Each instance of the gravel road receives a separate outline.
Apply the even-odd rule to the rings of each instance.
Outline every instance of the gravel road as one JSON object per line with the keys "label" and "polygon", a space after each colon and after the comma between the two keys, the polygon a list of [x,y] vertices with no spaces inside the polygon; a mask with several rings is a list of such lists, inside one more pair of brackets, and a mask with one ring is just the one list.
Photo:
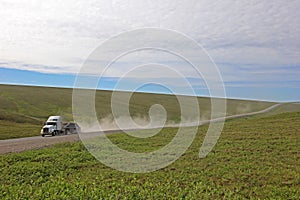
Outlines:
{"label": "gravel road", "polygon": [[[78,134],[69,134],[71,135],[51,136],[46,136],[44,137],[38,136],[21,138],[4,140],[0,140],[0,154],[2,154],[14,152],[20,152],[32,149],[37,149],[53,145],[57,143],[69,142],[73,142],[81,140],[80,139]],[[109,134],[121,132],[123,131],[119,130],[109,130],[111,131],[106,131],[102,134]],[[89,137],[93,138],[91,137],[99,136],[99,133],[84,133]]]}
{"label": "gravel road", "polygon": [[[0,154],[2,154],[14,152],[20,152],[32,149],[37,149],[53,145],[53,144],[65,142],[71,142],[78,141],[80,140],[79,135],[75,134],[70,134],[72,135],[66,135],[51,137],[53,136],[48,136],[42,137],[40,136],[21,138],[4,140],[0,140]],[[236,115],[226,117],[226,119],[230,119],[235,118],[248,116],[267,112],[283,104],[276,104],[274,105],[269,107],[269,108],[259,111],[255,112]],[[218,118],[218,119],[209,120],[200,122],[197,122],[197,124],[188,124],[185,126],[192,126],[205,124],[211,122],[216,122],[222,120],[222,118]],[[106,131],[102,134],[106,134],[119,133],[123,131],[119,130],[108,130],[110,131]],[[89,136],[92,137],[99,136],[99,133],[85,133]]]}

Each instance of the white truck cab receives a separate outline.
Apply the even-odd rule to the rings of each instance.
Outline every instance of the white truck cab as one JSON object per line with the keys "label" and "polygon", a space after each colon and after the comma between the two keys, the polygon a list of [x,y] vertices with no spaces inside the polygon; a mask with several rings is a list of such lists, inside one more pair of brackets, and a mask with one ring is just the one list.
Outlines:
{"label": "white truck cab", "polygon": [[50,135],[54,136],[63,133],[63,128],[62,117],[60,116],[50,116],[46,122],[44,124],[43,128],[41,130],[41,134],[44,138],[45,135]]}

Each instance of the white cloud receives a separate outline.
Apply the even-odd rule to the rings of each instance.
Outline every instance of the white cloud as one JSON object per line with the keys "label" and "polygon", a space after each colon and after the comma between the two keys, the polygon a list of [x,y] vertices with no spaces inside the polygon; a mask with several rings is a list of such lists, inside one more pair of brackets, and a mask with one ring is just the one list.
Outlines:
{"label": "white cloud", "polygon": [[[77,1],[67,0],[63,1],[53,0],[40,1],[36,0],[25,1],[19,0],[1,0],[0,5],[0,62],[7,62],[1,67],[16,68],[43,72],[60,73],[76,73],[89,54],[102,42],[112,36],[124,31],[145,27],[157,27],[177,30],[189,36],[204,45],[214,60],[219,63],[226,81],[246,80],[250,81],[260,80],[263,76],[251,76],[246,74],[260,74],[269,72],[271,80],[278,78],[288,80],[294,80],[295,76],[290,68],[282,68],[286,66],[300,66],[300,26],[298,25],[300,17],[300,1],[296,0],[283,1],[279,0],[238,0],[218,0],[212,1],[208,0],[180,1],[169,0],[156,2],[152,1],[126,1],[122,0],[108,1],[95,0]],[[246,72],[240,68],[245,65],[250,66],[257,66]],[[279,75],[283,73],[290,75],[283,77]],[[124,69],[119,69],[115,71],[124,71]],[[157,74],[163,76],[167,74]],[[227,65],[232,67],[223,67]]]}

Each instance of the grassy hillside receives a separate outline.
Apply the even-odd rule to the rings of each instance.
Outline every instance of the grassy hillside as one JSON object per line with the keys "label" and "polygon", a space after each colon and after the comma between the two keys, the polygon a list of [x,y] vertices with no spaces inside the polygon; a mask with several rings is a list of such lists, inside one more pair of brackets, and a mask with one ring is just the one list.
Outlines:
{"label": "grassy hillside", "polygon": [[[300,162],[299,149],[300,112],[296,113],[287,113],[261,118],[243,118],[227,121],[224,130],[217,144],[211,153],[205,159],[198,159],[198,153],[208,126],[201,126],[193,143],[186,153],[178,160],[170,166],[152,173],[140,174],[123,173],[109,168],[100,163],[91,156],[81,143],[65,143],[42,149],[4,155],[0,155],[1,182],[0,191],[1,199],[42,199],[46,198],[55,199],[169,199],[177,198],[198,199],[300,199],[300,173],[299,166]],[[160,148],[170,141],[176,132],[174,128],[167,128],[154,137],[146,139],[136,139],[124,134],[109,135],[110,139],[124,149],[142,152]]]}
{"label": "grassy hillside", "polygon": [[[8,138],[6,136],[11,134],[11,137],[16,137],[38,135],[42,123],[51,115],[62,115],[65,121],[72,121],[72,89],[60,88],[39,87],[25,86],[20,86],[0,85],[0,119],[1,123],[0,130],[0,139]],[[147,117],[150,106],[158,103],[164,106],[168,114],[168,121],[179,122],[180,120],[180,106],[175,96],[158,94],[134,93],[130,101],[130,112],[132,116]],[[227,114],[230,115],[251,112],[261,110],[275,104],[270,102],[239,100],[228,99],[227,104]],[[96,107],[97,115],[99,119],[107,117],[111,115],[110,101],[112,92],[108,91],[96,91]],[[210,115],[210,98],[198,98],[201,115],[201,119],[207,119]],[[22,125],[33,128],[22,132]],[[15,123],[17,126],[9,127],[10,123]]]}
{"label": "grassy hillside", "polygon": [[[72,120],[72,89],[60,88],[39,87],[25,86],[18,86],[0,85],[0,119],[8,119],[9,121],[22,122],[38,122],[39,119],[43,121],[50,115],[60,115],[64,116],[65,120]],[[179,104],[175,96],[158,94],[134,93],[131,99],[130,111],[132,115],[146,115],[150,106],[156,103],[162,104],[168,112],[170,120],[174,119],[180,115]],[[260,110],[274,104],[269,102],[250,101],[242,100],[228,100],[227,106],[229,115]],[[97,91],[96,96],[96,108],[99,118],[105,117],[111,114],[110,107],[111,91]],[[205,114],[209,114],[210,104],[210,98],[198,98],[200,109],[204,116]]]}
{"label": "grassy hillside", "polygon": [[40,125],[28,123],[17,123],[12,121],[8,121],[0,120],[0,140],[7,139],[18,138],[23,137],[27,137],[39,135],[39,131],[40,131],[42,125],[40,123]]}

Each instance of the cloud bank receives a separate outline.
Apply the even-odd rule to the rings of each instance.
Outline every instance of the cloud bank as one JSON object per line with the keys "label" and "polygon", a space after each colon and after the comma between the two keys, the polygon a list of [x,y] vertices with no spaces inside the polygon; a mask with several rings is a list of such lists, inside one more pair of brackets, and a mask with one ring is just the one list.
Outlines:
{"label": "cloud bank", "polygon": [[[1,30],[0,37],[0,67],[11,68],[49,73],[76,73],[90,53],[105,40],[121,32],[146,27],[156,27],[175,30],[183,33],[202,44],[219,67],[222,73],[224,80],[228,86],[236,87],[245,85],[259,87],[269,85],[273,87],[283,84],[287,87],[300,87],[299,81],[300,73],[300,28],[299,24],[300,14],[299,10],[300,1],[296,0],[283,1],[279,0],[270,1],[266,0],[217,0],[213,1],[205,0],[196,0],[182,1],[166,0],[158,2],[148,1],[122,1],[118,0],[112,1],[95,0],[79,1],[67,0],[63,1],[51,0],[40,1],[36,0],[25,1],[19,0],[1,0],[0,5],[0,26]],[[134,63],[134,59],[128,57],[105,76],[114,77],[126,71],[126,65]],[[174,66],[186,68],[174,59],[169,61]],[[152,75],[163,78],[168,75],[164,73],[158,73]],[[161,55],[152,55],[158,59]],[[145,55],[139,55],[142,60]]]}

